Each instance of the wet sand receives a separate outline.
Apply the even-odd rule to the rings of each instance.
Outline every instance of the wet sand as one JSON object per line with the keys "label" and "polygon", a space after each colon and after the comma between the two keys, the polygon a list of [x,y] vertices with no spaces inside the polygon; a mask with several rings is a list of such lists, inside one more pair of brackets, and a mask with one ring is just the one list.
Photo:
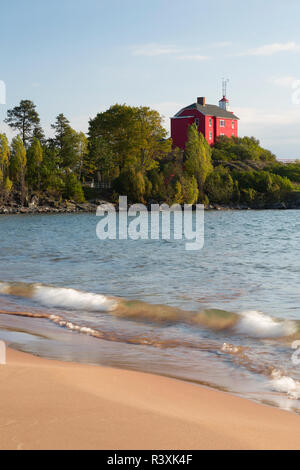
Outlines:
{"label": "wet sand", "polygon": [[103,367],[53,361],[40,358],[9,349],[7,349],[7,365],[0,366],[0,449],[208,449],[300,449],[299,419],[297,415],[259,404],[225,393],[177,380],[154,375]]}

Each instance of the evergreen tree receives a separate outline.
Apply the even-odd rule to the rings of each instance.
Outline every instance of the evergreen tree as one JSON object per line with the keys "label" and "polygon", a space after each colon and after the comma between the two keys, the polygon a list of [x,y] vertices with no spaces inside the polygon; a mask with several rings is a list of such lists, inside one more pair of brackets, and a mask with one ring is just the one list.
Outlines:
{"label": "evergreen tree", "polygon": [[78,203],[82,203],[85,201],[84,194],[82,188],[82,187],[75,174],[71,173],[66,176],[65,191],[65,196],[67,199],[71,199]]}
{"label": "evergreen tree", "polygon": [[38,139],[42,146],[46,144],[46,138],[44,132],[44,131],[40,125],[38,125],[40,124],[36,125],[33,131],[33,138]]}
{"label": "evergreen tree", "polygon": [[79,152],[80,137],[79,136],[74,129],[72,129],[68,120],[63,114],[57,116],[55,123],[51,126],[55,131],[55,137],[51,142],[58,151],[59,163],[62,168],[67,172],[70,170],[78,170],[78,166],[81,156]]}
{"label": "evergreen tree", "polygon": [[51,128],[54,129],[55,133],[54,143],[57,148],[62,149],[63,145],[63,141],[64,137],[66,134],[71,128],[69,120],[63,115],[65,114],[60,113],[57,117],[55,123],[51,125]]}
{"label": "evergreen tree", "polygon": [[21,135],[23,143],[26,147],[33,136],[34,130],[40,126],[40,119],[38,113],[37,113],[35,104],[29,100],[22,100],[19,105],[12,109],[7,111],[7,117],[4,122],[6,122],[13,130],[17,130]]}
{"label": "evergreen tree", "polygon": [[27,178],[31,188],[40,190],[41,185],[41,168],[43,160],[43,149],[40,142],[37,138],[33,138],[32,143],[27,152]]}
{"label": "evergreen tree", "polygon": [[86,136],[83,132],[81,132],[77,134],[78,143],[77,141],[78,161],[78,174],[80,181],[84,172],[84,167],[85,163],[88,159],[89,152],[88,151],[88,140]]}

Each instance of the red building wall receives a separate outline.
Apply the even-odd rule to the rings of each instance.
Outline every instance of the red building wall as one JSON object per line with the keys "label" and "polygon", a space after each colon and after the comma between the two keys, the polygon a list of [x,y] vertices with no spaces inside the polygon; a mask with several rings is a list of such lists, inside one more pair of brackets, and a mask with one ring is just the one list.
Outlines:
{"label": "red building wall", "polygon": [[[229,138],[238,136],[238,121],[235,119],[226,119],[215,117],[215,122],[216,136],[219,136],[223,134]],[[224,121],[225,125],[225,127],[221,127],[221,121]],[[234,129],[232,126],[233,121],[234,123]]]}
{"label": "red building wall", "polygon": [[[215,141],[215,128],[214,117],[210,116],[205,116],[205,131],[203,134],[206,139],[211,146]],[[210,132],[211,134],[211,139],[210,136]]]}
{"label": "red building wall", "polygon": [[199,120],[198,127],[198,131],[205,135],[206,131],[206,123],[205,116],[201,114],[197,109],[193,109],[191,110],[185,110],[179,115],[181,117],[171,118],[171,135],[173,142],[174,147],[184,148],[187,140],[187,135],[188,127],[194,123],[197,118]]}
{"label": "red building wall", "polygon": [[[180,115],[180,117],[171,118],[171,135],[173,142],[173,146],[184,150],[187,138],[188,127],[194,123],[196,119],[199,119],[198,131],[202,133],[210,145],[214,144],[217,137],[223,134],[230,138],[233,136],[238,137],[238,120],[234,119],[222,118],[211,116],[206,116],[202,114],[196,109],[189,109],[183,111]],[[225,121],[225,126],[221,128],[221,121]],[[232,123],[234,120],[234,128],[232,128]]]}

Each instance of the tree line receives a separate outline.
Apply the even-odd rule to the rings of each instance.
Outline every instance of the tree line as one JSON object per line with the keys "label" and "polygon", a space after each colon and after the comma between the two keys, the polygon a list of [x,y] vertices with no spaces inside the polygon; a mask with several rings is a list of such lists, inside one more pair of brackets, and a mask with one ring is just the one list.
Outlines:
{"label": "tree line", "polygon": [[[271,152],[261,147],[259,141],[252,137],[234,138],[221,137],[212,148],[194,124],[189,127],[187,144],[185,150],[174,148],[158,112],[147,107],[134,107],[116,104],[89,121],[88,135],[74,130],[64,114],[59,114],[52,126],[54,137],[46,138],[34,103],[29,100],[22,100],[19,105],[8,111],[5,121],[17,134],[10,143],[6,135],[0,133],[0,196],[2,204],[16,199],[22,206],[34,195],[46,194],[58,200],[73,200],[79,203],[91,195],[87,188],[90,182],[107,182],[111,188],[110,197],[116,203],[119,195],[128,195],[129,201],[146,203],[152,201],[172,203],[216,203],[245,202],[249,204],[259,201],[280,201],[295,188],[289,177],[299,173],[300,164],[287,173]],[[256,167],[249,167],[248,162],[256,162]]]}

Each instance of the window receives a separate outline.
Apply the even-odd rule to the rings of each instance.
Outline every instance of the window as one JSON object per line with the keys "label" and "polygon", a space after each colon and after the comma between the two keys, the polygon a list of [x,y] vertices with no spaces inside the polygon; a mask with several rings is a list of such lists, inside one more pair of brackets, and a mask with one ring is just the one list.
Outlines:
{"label": "window", "polygon": [[209,140],[212,140],[212,133],[210,130],[209,135]]}
{"label": "window", "polygon": [[199,124],[199,119],[197,118],[196,117],[195,122],[195,123],[198,128]]}
{"label": "window", "polygon": [[212,127],[212,118],[209,118],[209,127]]}
{"label": "window", "polygon": [[225,120],[220,120],[220,127],[225,127]]}
{"label": "window", "polygon": [[232,124],[232,129],[235,129],[235,122],[233,119]]}
{"label": "window", "polygon": [[224,133],[220,133],[221,138],[222,136],[226,136],[225,135]]}

